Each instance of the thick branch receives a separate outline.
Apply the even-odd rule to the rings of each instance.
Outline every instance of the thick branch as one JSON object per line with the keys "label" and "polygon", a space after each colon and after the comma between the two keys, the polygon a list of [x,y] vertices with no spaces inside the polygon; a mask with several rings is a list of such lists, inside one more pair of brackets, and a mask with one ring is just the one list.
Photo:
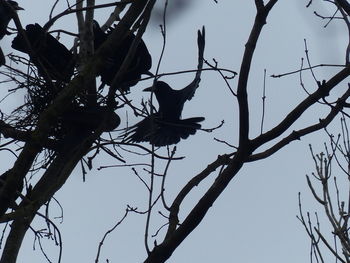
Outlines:
{"label": "thick branch", "polygon": [[257,7],[257,13],[253,27],[248,40],[245,46],[245,50],[242,61],[240,70],[237,91],[237,97],[239,105],[239,122],[240,126],[239,133],[239,145],[245,144],[248,139],[249,135],[249,111],[248,102],[247,87],[251,64],[256,45],[263,27],[266,23],[266,19],[268,15],[270,10],[276,1],[269,1],[274,2],[270,8],[268,9],[262,6],[262,1],[256,1]]}
{"label": "thick branch", "polygon": [[335,2],[348,14],[346,15],[350,15],[350,5],[348,1],[346,0],[335,0]]}
{"label": "thick branch", "polygon": [[79,161],[86,153],[96,138],[97,134],[92,137],[88,138],[88,140],[84,141],[80,145],[72,146],[68,152],[63,152],[58,155],[32,190],[28,195],[26,199],[22,201],[18,208],[19,211],[23,211],[25,215],[14,220],[12,224],[10,232],[7,238],[0,262],[1,263],[15,263],[20,248],[25,234],[34,218],[36,213],[41,206],[51,199],[54,194],[61,188]]}
{"label": "thick branch", "polygon": [[[19,141],[26,142],[30,141],[31,137],[31,133],[32,132],[19,130],[6,123],[5,122],[0,120],[0,134],[1,134],[6,138],[11,138]],[[58,145],[57,146],[57,141],[51,139],[47,139],[46,141],[41,142],[41,146],[42,146],[48,149],[53,149],[53,150],[57,149]]]}
{"label": "thick branch", "polygon": [[[154,248],[145,261],[145,263],[160,263],[165,262],[179,245],[200,223],[214,202],[224,190],[231,180],[237,173],[246,161],[252,150],[249,144],[248,136],[249,126],[249,116],[247,90],[247,85],[251,64],[257,41],[260,35],[262,28],[266,22],[266,18],[270,10],[263,8],[264,9],[259,8],[256,17],[255,22],[248,40],[241,66],[238,83],[237,96],[239,105],[240,127],[240,137],[239,148],[236,154],[225,169],[223,171],[217,178],[213,184],[188,215],[180,226],[175,231],[173,224],[169,230],[174,233],[168,235],[164,242]],[[172,224],[176,223],[176,204],[173,208],[175,215]]]}
{"label": "thick branch", "polygon": [[295,140],[300,140],[301,137],[327,127],[328,125],[337,115],[343,108],[346,100],[350,95],[350,89],[348,89],[341,98],[339,98],[336,104],[331,110],[329,114],[323,119],[320,119],[318,123],[304,128],[297,131],[294,131],[286,137],[281,140],[273,146],[265,151],[257,154],[252,155],[249,159],[249,161],[254,161],[266,158],[270,156],[291,142]]}
{"label": "thick branch", "polygon": [[10,175],[4,186],[0,190],[0,216],[2,216],[6,211],[12,196],[20,182],[21,182],[30,168],[37,155],[41,150],[41,142],[46,141],[48,132],[59,116],[66,110],[72,99],[75,95],[82,92],[86,87],[84,86],[85,80],[85,76],[95,76],[98,69],[102,68],[105,60],[115,47],[114,43],[118,43],[118,39],[123,33],[125,34],[128,28],[123,28],[126,26],[131,26],[133,22],[137,19],[147,3],[147,0],[139,1],[132,4],[120,23],[124,26],[120,26],[121,30],[115,30],[110,39],[99,50],[98,54],[92,57],[84,68],[81,74],[74,78],[58,95],[53,102],[41,115],[37,127],[33,133],[30,141],[26,143],[21,153],[15,163],[12,169],[9,170]]}
{"label": "thick branch", "polygon": [[167,233],[165,239],[172,236],[170,235],[175,231],[178,224],[179,223],[178,214],[180,207],[183,201],[190,192],[194,187],[199,185],[199,184],[219,167],[228,163],[230,159],[230,156],[226,155],[222,155],[224,156],[219,156],[215,161],[207,166],[208,167],[196,176],[194,177],[184,186],[175,199],[170,208],[169,223],[169,225]]}
{"label": "thick branch", "polygon": [[[82,92],[86,87],[84,86],[85,76],[94,76],[99,68],[101,68],[108,55],[115,47],[114,43],[118,43],[118,37],[125,33],[135,20],[139,17],[148,1],[146,0],[141,0],[133,3],[121,21],[121,30],[115,30],[109,41],[102,46],[97,54],[89,60],[80,75],[74,78],[67,87],[60,92],[48,109],[41,114],[37,127],[33,133],[30,141],[26,143],[13,168],[8,171],[10,173],[4,185],[0,190],[0,216],[6,212],[10,201],[8,195],[10,192],[15,193],[15,189],[23,179],[27,173],[37,155],[41,150],[40,142],[45,140],[50,129],[57,119],[66,109],[75,95]],[[64,183],[77,163],[84,155],[95,139],[100,135],[102,131],[97,131],[89,139],[78,146],[74,147],[67,153],[63,155],[59,154],[33,189],[28,197],[31,201],[29,205],[24,202],[21,203],[20,208],[25,206],[28,210],[28,215],[24,223],[21,218],[14,221],[2,255],[1,263],[15,263],[22,239],[36,211],[46,202],[50,199],[53,195]]]}
{"label": "thick branch", "polygon": [[214,202],[218,197],[224,190],[231,180],[238,172],[243,165],[246,160],[247,156],[244,154],[245,150],[241,152],[237,152],[230,163],[219,176],[205,194],[198,202],[197,204],[188,215],[181,225],[177,228],[171,236],[158,246],[155,247],[151,252],[148,257],[144,262],[147,263],[161,263],[166,261],[170,257],[173,252],[179,245],[200,223]]}
{"label": "thick branch", "polygon": [[328,81],[319,86],[319,87],[315,92],[311,94],[306,98],[289,113],[278,125],[265,133],[259,136],[251,141],[253,149],[256,149],[265,143],[274,139],[278,137],[294,124],[304,112],[322,98],[328,96],[331,90],[335,87],[342,81],[350,75],[350,66],[343,69]]}

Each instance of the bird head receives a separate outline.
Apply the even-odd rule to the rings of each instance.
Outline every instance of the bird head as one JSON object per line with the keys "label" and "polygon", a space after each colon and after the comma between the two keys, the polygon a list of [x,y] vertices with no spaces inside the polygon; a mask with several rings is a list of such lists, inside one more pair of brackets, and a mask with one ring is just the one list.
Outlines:
{"label": "bird head", "polygon": [[96,20],[93,20],[93,27],[94,43],[94,47],[96,51],[104,42],[107,38],[107,34],[102,30],[99,24]]}
{"label": "bird head", "polygon": [[166,83],[162,81],[155,81],[155,82],[152,86],[145,89],[143,91],[153,92],[157,94],[158,93],[162,92],[166,92],[170,90],[172,90],[170,86]]}
{"label": "bird head", "polygon": [[144,89],[144,91],[153,92],[157,99],[158,103],[163,104],[161,105],[167,106],[164,104],[168,104],[169,99],[171,99],[173,92],[172,88],[166,83],[162,81],[155,81],[153,85],[153,86]]}
{"label": "bird head", "polygon": [[155,90],[155,87],[154,89],[152,85],[151,87],[149,87],[142,90],[144,91],[151,92]]}
{"label": "bird head", "polygon": [[19,6],[17,2],[9,0],[7,1],[9,5],[10,4],[12,8],[16,11],[21,10],[25,10],[23,8]]}
{"label": "bird head", "polygon": [[93,30],[101,30],[101,28],[99,24],[96,20],[93,20],[93,25],[92,23],[93,27]]}

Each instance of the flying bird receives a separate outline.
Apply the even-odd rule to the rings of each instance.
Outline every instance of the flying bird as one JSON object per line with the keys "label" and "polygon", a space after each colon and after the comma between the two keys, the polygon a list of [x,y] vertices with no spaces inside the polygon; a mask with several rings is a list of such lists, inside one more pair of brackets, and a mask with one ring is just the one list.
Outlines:
{"label": "flying bird", "polygon": [[66,47],[50,34],[43,29],[38,23],[26,25],[25,33],[30,44],[29,48],[22,35],[18,34],[14,39],[12,43],[12,47],[17,50],[24,53],[29,54],[33,64],[37,67],[39,74],[44,75],[45,70],[51,79],[61,81],[68,82],[73,74],[74,70],[74,55]]}
{"label": "flying bird", "polygon": [[187,139],[190,135],[194,135],[201,126],[199,123],[205,119],[204,117],[196,117],[184,119],[180,119],[169,121],[161,117],[161,115],[157,112],[147,117],[138,123],[131,127],[127,129],[125,133],[119,137],[124,138],[123,141],[128,143],[133,142],[137,143],[144,142],[148,142],[153,145],[158,147],[176,144],[182,139]]}
{"label": "flying bird", "polygon": [[166,82],[156,80],[152,87],[144,89],[144,91],[153,91],[158,102],[159,107],[157,112],[152,114],[133,126],[127,129],[125,133],[121,135],[125,142],[148,142],[156,146],[164,146],[178,143],[182,139],[187,139],[190,135],[194,135],[201,126],[199,123],[205,119],[204,117],[196,117],[185,119],[181,119],[181,116],[185,102],[192,99],[199,85],[201,72],[203,67],[205,39],[205,31],[203,26],[202,31],[198,31],[198,36],[197,40],[198,46],[198,64],[196,76],[192,82],[184,88],[180,90],[173,90]]}
{"label": "flying bird", "polygon": [[[141,39],[138,45],[134,55],[128,67],[122,77],[121,82],[121,86],[118,88],[122,91],[128,91],[130,87],[136,85],[140,78],[142,74],[149,74],[149,71],[152,65],[152,59],[150,54],[143,40]],[[99,73],[102,83],[106,84],[110,86],[114,78],[118,72],[132,44],[135,39],[135,35],[131,32],[129,32],[122,41],[118,49],[115,49],[105,62],[103,69]],[[96,51],[108,38],[112,34],[115,29],[111,28],[106,32],[103,31],[97,21],[94,21],[93,25],[94,41],[94,47]]]}
{"label": "flying bird", "polygon": [[[17,2],[13,1],[0,0],[0,38],[1,40],[4,36],[9,34],[8,30],[7,32],[7,27],[9,23],[13,17],[13,11],[23,10],[23,8],[19,7]],[[5,64],[5,57],[1,48],[0,49],[0,66]]]}

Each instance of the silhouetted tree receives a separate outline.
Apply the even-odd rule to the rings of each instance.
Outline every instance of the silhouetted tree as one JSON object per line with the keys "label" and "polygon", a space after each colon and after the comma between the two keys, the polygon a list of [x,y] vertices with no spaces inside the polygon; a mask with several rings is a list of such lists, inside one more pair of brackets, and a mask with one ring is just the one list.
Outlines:
{"label": "silhouetted tree", "polygon": [[[42,218],[47,227],[46,233],[35,232],[36,238],[51,237],[62,248],[59,230],[49,212],[49,205],[55,194],[66,182],[79,162],[83,176],[93,167],[96,156],[111,156],[118,166],[130,165],[147,190],[147,211],[128,206],[124,217],[116,226],[131,212],[147,215],[144,237],[147,255],[144,262],[154,263],[165,262],[179,246],[201,222],[210,208],[246,163],[262,160],[271,156],[293,141],[326,127],[341,112],[347,111],[350,89],[338,89],[340,83],[350,76],[350,66],[347,62],[328,80],[315,79],[314,91],[306,93],[298,105],[294,106],[282,120],[275,119],[272,127],[254,136],[250,124],[253,106],[248,103],[248,83],[255,50],[270,13],[279,0],[255,0],[255,18],[238,70],[220,68],[217,63],[212,64],[199,56],[198,68],[190,72],[196,76],[189,89],[173,85],[169,86],[158,79],[167,75],[175,75],[180,78],[182,72],[165,73],[160,71],[161,56],[158,61],[156,56],[147,50],[148,43],[141,38],[149,23],[156,0],[120,1],[100,4],[93,0],[79,1],[72,5],[66,0],[67,10],[50,19],[45,25],[27,25],[24,30],[19,17],[11,10],[14,23],[18,33],[12,46],[29,55],[13,53],[8,56],[13,63],[1,67],[1,75],[9,80],[0,84],[10,91],[5,97],[17,91],[25,91],[25,103],[9,113],[2,109],[0,117],[1,150],[14,154],[17,158],[0,177],[0,221],[5,225],[10,222],[11,228],[3,233],[3,247],[0,263],[15,263],[25,235],[30,228],[34,218]],[[231,147],[196,173],[194,168],[188,171],[192,178],[180,177],[182,187],[169,205],[165,200],[165,192],[168,186],[165,179],[173,161],[181,161],[182,157],[176,155],[176,147],[170,148],[168,144],[173,144],[199,131],[209,132],[220,127],[202,129],[200,123],[205,117],[182,119],[181,115],[185,101],[191,99],[198,86],[203,84],[203,79],[199,84],[200,74],[204,71],[213,71],[220,75],[232,95],[232,105],[238,105],[238,117],[235,124],[239,132],[237,136],[230,131],[231,137],[218,142]],[[157,100],[158,108],[152,99],[138,103],[130,86],[143,84],[145,72],[154,82],[151,89]],[[216,179],[206,187],[200,199],[195,201],[190,209],[182,210],[185,199],[211,174]],[[72,26],[58,30],[57,35],[49,30],[57,21],[72,13],[77,17],[78,32],[70,32]],[[316,104],[320,104],[329,110],[325,115],[320,111],[312,117],[312,124],[295,124],[306,111]],[[150,237],[149,231],[156,205],[160,206],[160,215],[166,222],[155,237]],[[142,163],[147,180],[143,179],[133,162],[128,159],[130,154],[151,156],[149,164]],[[114,11],[101,27],[93,19],[95,10],[114,7]],[[144,120],[149,120],[139,139],[124,140],[125,130],[139,128]],[[121,115],[121,109],[144,119],[138,124],[125,125],[125,120]],[[347,22],[348,1],[333,0]],[[75,39],[73,47],[62,43],[58,36],[65,33]],[[176,133],[175,139],[159,141],[157,136],[172,133]],[[174,101],[160,92],[167,89],[180,97]],[[329,93],[336,89],[340,97],[329,102]],[[162,161],[165,167],[164,172],[158,172],[155,160]],[[108,231],[100,244],[95,262],[99,261],[100,253]],[[307,67],[287,74],[294,74],[313,69],[311,64]],[[166,24],[161,26],[166,46]],[[235,140],[239,142],[234,147],[228,143]],[[104,84],[98,88],[100,75]],[[36,173],[36,180],[31,180],[32,173]],[[203,107],[216,107],[215,103]],[[184,143],[188,142],[195,136],[191,136]],[[160,188],[156,187],[156,181],[160,183]],[[237,79],[235,86],[230,82]],[[206,144],[209,134],[202,144]],[[263,128],[264,117],[260,123]],[[148,143],[129,143],[145,141]],[[33,35],[32,30],[38,33]]]}

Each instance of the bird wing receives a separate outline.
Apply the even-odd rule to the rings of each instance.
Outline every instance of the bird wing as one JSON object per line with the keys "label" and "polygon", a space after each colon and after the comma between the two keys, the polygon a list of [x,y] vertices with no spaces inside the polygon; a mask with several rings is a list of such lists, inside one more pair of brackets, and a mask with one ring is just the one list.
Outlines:
{"label": "bird wing", "polygon": [[203,25],[201,32],[199,29],[198,32],[197,38],[198,50],[198,62],[197,71],[194,80],[182,90],[182,96],[185,100],[191,100],[195,93],[195,92],[199,85],[201,74],[203,68],[204,58],[205,38],[205,29]]}
{"label": "bird wing", "polygon": [[134,142],[138,143],[143,142],[148,142],[153,145],[158,147],[163,146],[169,145],[176,144],[182,139],[187,139],[190,135],[194,135],[197,130],[201,128],[200,122],[205,119],[202,117],[196,117],[180,120],[174,120],[170,121],[163,119],[156,113],[147,117],[136,124],[126,129],[123,134],[118,137],[123,140],[122,141],[127,143]]}

